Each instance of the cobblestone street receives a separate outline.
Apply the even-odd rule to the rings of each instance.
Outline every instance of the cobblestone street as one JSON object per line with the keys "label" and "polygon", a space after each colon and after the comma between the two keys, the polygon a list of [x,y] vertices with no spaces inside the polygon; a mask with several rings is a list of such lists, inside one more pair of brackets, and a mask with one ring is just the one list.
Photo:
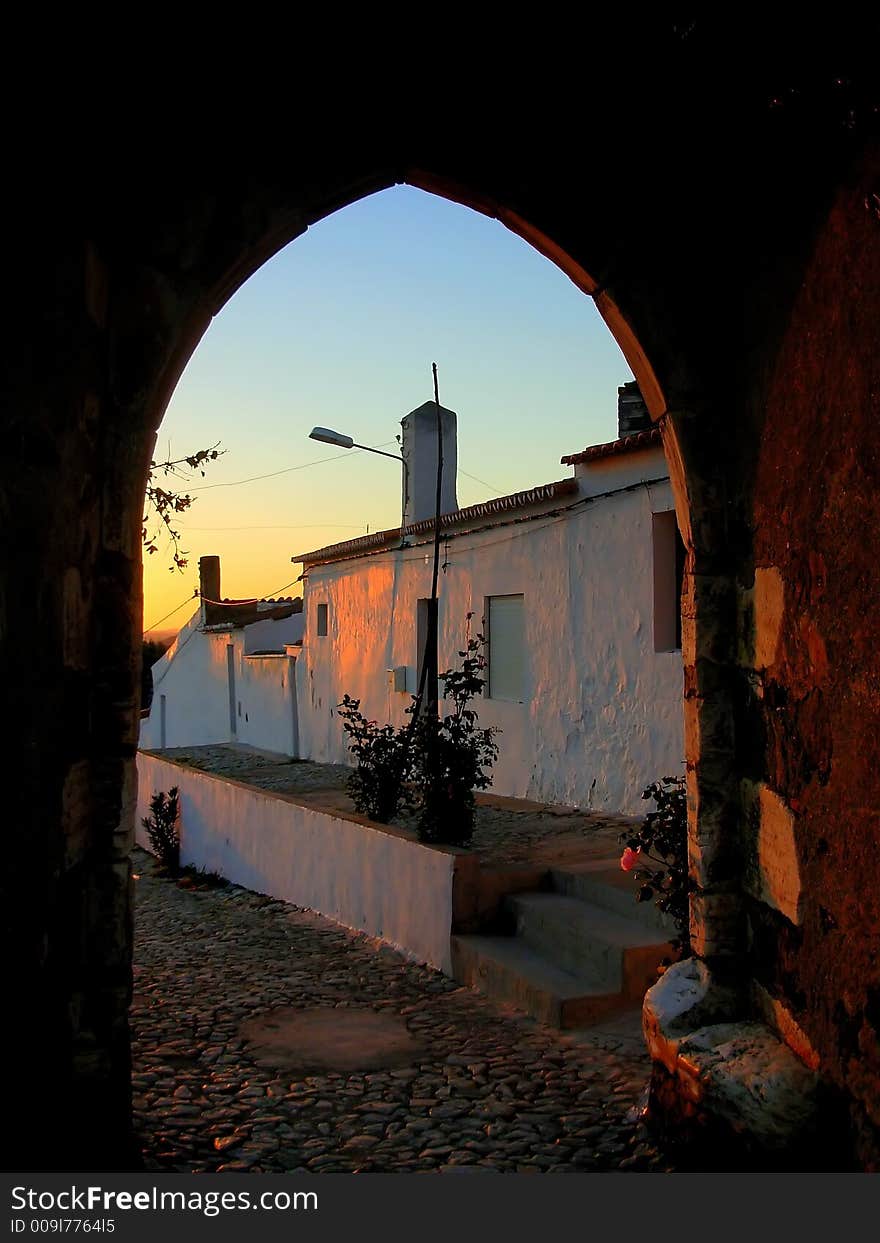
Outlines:
{"label": "cobblestone street", "polygon": [[[135,851],[136,894],[135,993],[132,1014],[135,1124],[147,1170],[305,1172],[383,1171],[446,1172],[462,1171],[537,1172],[670,1169],[636,1120],[649,1070],[636,1013],[579,1033],[558,1033],[491,1003],[473,991],[319,915],[235,887],[187,889],[157,876],[152,858]],[[382,1068],[349,1070],[284,1069],[244,1040],[241,1023],[282,1010],[327,1010],[329,1018],[383,1016],[399,1025],[413,1053]]]}

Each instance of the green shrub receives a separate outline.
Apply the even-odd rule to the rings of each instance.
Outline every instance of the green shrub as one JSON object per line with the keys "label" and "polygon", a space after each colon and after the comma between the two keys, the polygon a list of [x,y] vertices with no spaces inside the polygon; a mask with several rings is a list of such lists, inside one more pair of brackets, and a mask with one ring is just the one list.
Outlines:
{"label": "green shrub", "polygon": [[346,694],[338,707],[344,730],[349,736],[349,751],[357,758],[357,765],[347,782],[347,788],[357,811],[380,823],[389,823],[400,810],[404,800],[404,788],[409,772],[410,738],[405,730],[397,730],[391,725],[378,726],[376,720],[367,720],[360,711],[360,701]]}
{"label": "green shrub", "polygon": [[[414,720],[410,772],[418,818],[417,830],[420,841],[463,846],[470,842],[473,834],[475,806],[474,790],[491,786],[492,778],[489,771],[497,758],[496,728],[479,728],[477,713],[470,705],[474,697],[482,693],[485,681],[484,637],[470,637],[469,625],[472,614],[468,614],[468,630],[465,649],[458,651],[463,663],[459,669],[446,671],[438,676],[444,685],[443,700],[451,702],[452,712],[439,718],[430,713],[419,713]],[[415,702],[409,711],[416,712]]]}
{"label": "green shrub", "polygon": [[163,868],[171,875],[177,875],[180,867],[180,840],[178,827],[179,811],[179,789],[173,786],[168,792],[155,792],[150,801],[151,816],[142,818],[142,824],[147,831],[151,847]]}
{"label": "green shrub", "polygon": [[470,701],[484,689],[484,636],[471,637],[469,613],[465,649],[460,651],[461,667],[438,675],[444,686],[444,702],[451,702],[452,711],[439,719],[433,712],[422,711],[418,697],[413,696],[408,724],[397,729],[366,719],[360,710],[360,702],[346,694],[338,707],[357,766],[346,784],[357,811],[383,824],[403,812],[416,812],[418,837],[425,842],[464,846],[472,839],[475,805],[474,790],[488,788],[492,779],[489,772],[498,754],[494,728],[481,729]]}
{"label": "green shrub", "polygon": [[621,859],[621,867],[626,871],[632,871],[641,884],[636,896],[637,902],[652,901],[661,912],[670,916],[677,932],[671,943],[678,959],[686,957],[691,953],[689,927],[689,896],[694,886],[688,875],[686,790],[684,777],[665,777],[645,788],[642,799],[653,799],[657,809],[648,813],[642,826],[637,831],[621,834],[620,840],[627,843]]}

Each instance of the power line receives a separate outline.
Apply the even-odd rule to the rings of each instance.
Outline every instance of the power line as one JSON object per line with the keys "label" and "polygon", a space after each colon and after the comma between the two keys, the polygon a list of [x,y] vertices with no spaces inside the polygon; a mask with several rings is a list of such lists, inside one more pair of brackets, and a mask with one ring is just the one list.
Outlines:
{"label": "power line", "polygon": [[144,629],[144,633],[148,633],[153,630],[169,617],[173,615],[199,595],[196,589],[192,595],[164,616],[150,626]]}
{"label": "power line", "polygon": [[[239,480],[217,483],[189,489],[190,493],[200,492],[216,488],[237,486],[248,483],[267,479],[308,468],[315,465],[344,460],[339,454],[292,466],[273,472]],[[378,449],[396,442],[390,441],[373,447]],[[356,454],[366,450],[355,449]]]}
{"label": "power line", "polygon": [[[295,465],[275,471],[234,481],[220,482],[188,489],[190,493],[200,492],[216,488],[238,486],[252,482],[261,481],[329,462],[345,460],[337,454],[320,459],[315,459],[309,462]],[[459,468],[458,473],[490,489],[498,495],[503,494],[496,486]],[[189,528],[198,530],[247,529],[261,529],[259,528]],[[372,448],[379,449],[397,442],[393,441],[382,442]],[[341,525],[349,526],[352,524],[310,524],[314,526],[321,525]],[[354,449],[354,453],[361,453],[366,450]]]}
{"label": "power line", "polygon": [[343,529],[356,529],[360,530],[361,524],[347,524],[330,522],[318,524],[276,524],[245,526],[215,527],[205,527],[185,525],[184,529],[188,532],[194,531],[205,532],[227,532],[265,530],[289,530],[338,528]]}
{"label": "power line", "polygon": [[203,599],[208,603],[231,607],[239,606],[243,604],[255,604],[267,599],[277,598],[279,592],[299,582],[299,577],[261,597],[253,597],[248,599],[231,601],[213,601],[201,596],[197,588],[193,594],[165,615],[149,626],[144,628],[144,634],[149,633],[166,620],[195,599]]}
{"label": "power line", "polygon": [[[502,543],[507,543],[527,533],[525,525],[542,521],[549,525],[559,517],[578,516],[574,511],[580,509],[582,514],[588,511],[584,508],[600,500],[635,491],[650,484],[668,483],[669,475],[663,475],[646,481],[642,480],[600,493],[583,496],[568,504],[532,514],[526,514],[461,530],[447,530],[443,536],[445,542],[481,534],[487,530],[517,526],[521,529],[494,541],[477,545],[466,551],[471,555]],[[403,555],[404,562],[421,561],[426,555],[424,550],[430,540],[397,550],[411,555]],[[395,549],[385,547],[338,558],[348,562],[380,557]],[[309,565],[301,577],[306,578],[310,569],[334,563],[331,560]],[[447,560],[450,555],[447,549]]]}
{"label": "power line", "polygon": [[294,584],[300,580],[296,579],[262,596],[236,599],[216,600],[203,596],[199,598],[205,603],[230,608],[239,607],[243,605],[254,605],[268,602],[273,599],[277,598],[277,593]]}
{"label": "power line", "polygon": [[286,588],[294,585],[301,580],[297,578],[290,582],[276,589],[271,593],[269,598],[277,598],[278,592],[285,590]]}
{"label": "power line", "polygon": [[459,467],[457,473],[458,473],[488,488],[498,496],[505,495],[505,493],[498,489],[495,485],[488,483],[488,482],[470,474]]}

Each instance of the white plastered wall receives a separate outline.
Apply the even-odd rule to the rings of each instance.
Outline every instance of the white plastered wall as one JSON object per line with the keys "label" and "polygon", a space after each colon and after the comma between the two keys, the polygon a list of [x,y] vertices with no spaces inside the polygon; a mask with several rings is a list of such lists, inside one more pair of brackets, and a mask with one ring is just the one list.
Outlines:
{"label": "white plastered wall", "polygon": [[243,642],[238,640],[235,650],[236,672],[236,741],[264,749],[290,755],[296,755],[297,746],[294,657],[286,655],[248,655],[243,652]]}
{"label": "white plastered wall", "polygon": [[[150,750],[163,747],[162,718],[164,710],[164,747],[207,745],[235,741],[294,756],[297,747],[294,657],[286,652],[260,655],[251,654],[262,649],[292,644],[302,636],[302,614],[279,620],[266,619],[238,629],[201,631],[198,613],[182,629],[164,656],[153,667],[154,693],[149,717],[141,722],[140,746]],[[235,730],[230,717],[229,663],[228,648],[233,650]]]}
{"label": "white plastered wall", "polygon": [[[491,528],[451,540],[443,550],[444,571],[440,579],[440,669],[457,663],[468,611],[478,627],[488,595],[524,594],[525,602],[527,688],[523,704],[481,699],[477,706],[481,724],[501,727],[493,790],[500,794],[630,814],[645,812],[641,792],[650,781],[683,771],[682,653],[654,651],[652,513],[673,509],[671,489],[666,480],[604,497],[559,516]],[[306,631],[297,676],[301,755],[318,761],[349,762],[337,705],[344,692],[362,700],[362,711],[381,722],[403,723],[411,695],[392,690],[386,670],[406,665],[408,692],[415,690],[417,600],[430,594],[430,544],[309,569],[304,596]],[[584,472],[583,496],[666,475],[662,449],[628,454],[597,473]],[[314,614],[320,602],[329,602],[329,635],[317,637]]]}
{"label": "white plastered wall", "polygon": [[235,632],[213,633],[200,631],[200,617],[198,612],[180,631],[172,645],[152,668],[153,695],[149,717],[141,722],[140,746],[155,750],[163,745],[162,731],[163,697],[165,726],[164,746],[170,747],[219,743],[230,739],[230,722],[226,648]]}

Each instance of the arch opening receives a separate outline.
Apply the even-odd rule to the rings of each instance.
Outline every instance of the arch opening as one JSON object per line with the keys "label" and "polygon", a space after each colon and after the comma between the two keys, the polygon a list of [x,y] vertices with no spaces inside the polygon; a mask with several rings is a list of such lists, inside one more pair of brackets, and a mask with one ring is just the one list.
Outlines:
{"label": "arch opening", "polygon": [[[449,192],[443,196],[465,204],[499,220],[558,267],[582,292],[594,295],[607,324],[610,319],[626,343],[628,359],[634,360],[652,397],[651,417],[655,420],[661,415],[662,426],[667,424],[665,407],[660,388],[630,327],[617,310],[609,294],[600,290],[597,284],[583,269],[536,229],[515,215],[496,206],[464,195],[456,187],[456,193]],[[675,479],[677,490],[674,497],[675,509],[687,513],[683,468],[680,463]],[[327,603],[318,602],[317,633],[326,638],[328,623]],[[301,740],[304,728],[303,711],[299,710],[297,726]],[[412,184],[431,182],[427,176],[413,174]],[[681,646],[680,641],[666,645],[672,652]],[[232,297],[231,283],[227,281],[222,287]],[[436,194],[441,193],[436,185],[430,185],[431,191]],[[340,691],[350,689],[340,686],[335,693],[338,699]],[[277,250],[283,247],[284,241],[277,239]],[[167,388],[167,376],[161,387],[161,392]],[[671,429],[666,429],[666,440],[671,436]],[[689,531],[689,523],[685,521],[684,530]],[[174,356],[179,361],[181,355],[178,351]]]}

